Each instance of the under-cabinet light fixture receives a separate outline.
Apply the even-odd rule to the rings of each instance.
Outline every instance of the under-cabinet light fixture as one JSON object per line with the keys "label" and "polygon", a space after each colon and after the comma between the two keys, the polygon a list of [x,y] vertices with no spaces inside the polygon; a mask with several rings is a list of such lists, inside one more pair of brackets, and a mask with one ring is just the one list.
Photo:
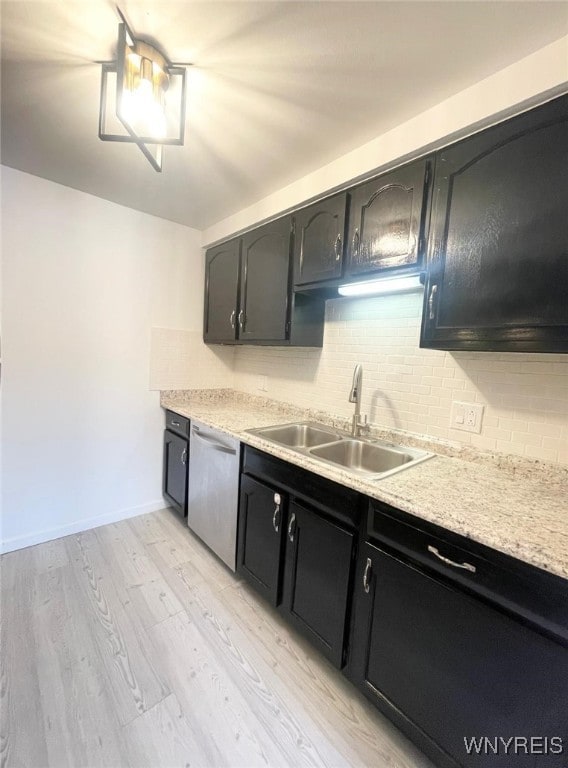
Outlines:
{"label": "under-cabinet light fixture", "polygon": [[118,26],[117,61],[102,63],[99,123],[99,138],[105,141],[129,142],[137,145],[156,171],[162,171],[162,154],[164,145],[184,145],[186,82],[186,64],[173,64],[159,48],[134,36],[121,12],[117,8],[121,21]]}
{"label": "under-cabinet light fixture", "polygon": [[421,276],[417,274],[410,275],[387,277],[371,280],[353,283],[343,284],[338,287],[338,293],[343,296],[367,296],[396,293],[412,292],[421,290],[423,286],[421,282]]}

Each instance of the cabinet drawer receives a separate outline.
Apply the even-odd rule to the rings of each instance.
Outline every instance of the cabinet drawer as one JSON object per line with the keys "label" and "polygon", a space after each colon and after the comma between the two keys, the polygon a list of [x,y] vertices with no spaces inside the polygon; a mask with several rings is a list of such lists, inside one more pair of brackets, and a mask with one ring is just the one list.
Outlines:
{"label": "cabinet drawer", "polygon": [[401,520],[402,513],[374,500],[369,507],[367,530],[369,538],[388,545],[431,570],[466,587],[473,592],[510,612],[568,645],[568,581],[547,573],[482,545],[428,523],[406,516]]}
{"label": "cabinet drawer", "polygon": [[189,437],[190,425],[190,420],[173,412],[174,411],[166,410],[166,429],[167,429],[185,437]]}

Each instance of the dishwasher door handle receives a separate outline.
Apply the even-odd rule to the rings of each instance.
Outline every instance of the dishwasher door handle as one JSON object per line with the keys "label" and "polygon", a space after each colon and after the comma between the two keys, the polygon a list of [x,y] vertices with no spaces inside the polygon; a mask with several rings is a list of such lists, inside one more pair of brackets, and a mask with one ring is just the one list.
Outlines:
{"label": "dishwasher door handle", "polygon": [[212,448],[219,451],[235,455],[236,454],[236,450],[222,444],[218,442],[214,439],[206,435],[201,433],[195,426],[192,430],[192,435],[193,435],[208,444]]}

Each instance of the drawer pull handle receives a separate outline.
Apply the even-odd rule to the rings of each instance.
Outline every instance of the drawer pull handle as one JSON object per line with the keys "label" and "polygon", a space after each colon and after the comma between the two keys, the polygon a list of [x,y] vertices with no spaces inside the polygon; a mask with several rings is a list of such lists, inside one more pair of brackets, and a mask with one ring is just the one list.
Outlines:
{"label": "drawer pull handle", "polygon": [[295,513],[292,513],[289,523],[288,528],[288,536],[289,540],[293,543],[294,541],[294,537],[296,522],[296,518]]}
{"label": "drawer pull handle", "polygon": [[186,465],[187,461],[187,450],[185,447],[184,449],[181,456],[181,463],[184,465]]}
{"label": "drawer pull handle", "polygon": [[230,319],[230,324],[232,329],[234,330],[235,328],[235,322],[236,314],[236,310],[234,310],[231,312]]}
{"label": "drawer pull handle", "polygon": [[476,573],[476,567],[468,562],[460,563],[456,562],[440,554],[439,550],[435,547],[431,545],[428,545],[427,550],[434,555],[440,560],[446,564],[452,567],[461,569],[466,570],[472,573]]}
{"label": "drawer pull handle", "polygon": [[371,558],[367,558],[366,564],[363,576],[363,586],[365,593],[369,594],[370,588],[370,581],[369,581],[371,573],[372,566],[372,562]]}
{"label": "drawer pull handle", "polygon": [[180,422],[178,421],[172,420],[171,423],[172,427],[173,426],[179,427],[180,426]]}
{"label": "drawer pull handle", "polygon": [[276,493],[274,495],[275,508],[272,522],[274,530],[278,533],[280,524],[280,509],[281,499],[280,494]]}

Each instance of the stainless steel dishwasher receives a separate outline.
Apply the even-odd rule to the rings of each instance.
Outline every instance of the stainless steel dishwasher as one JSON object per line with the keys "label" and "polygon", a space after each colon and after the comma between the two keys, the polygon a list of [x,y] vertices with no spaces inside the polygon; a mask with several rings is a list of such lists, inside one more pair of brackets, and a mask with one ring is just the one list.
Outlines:
{"label": "stainless steel dishwasher", "polygon": [[236,571],[236,561],[239,470],[239,441],[192,418],[191,422],[188,503],[188,526],[198,536],[224,561],[231,570]]}

